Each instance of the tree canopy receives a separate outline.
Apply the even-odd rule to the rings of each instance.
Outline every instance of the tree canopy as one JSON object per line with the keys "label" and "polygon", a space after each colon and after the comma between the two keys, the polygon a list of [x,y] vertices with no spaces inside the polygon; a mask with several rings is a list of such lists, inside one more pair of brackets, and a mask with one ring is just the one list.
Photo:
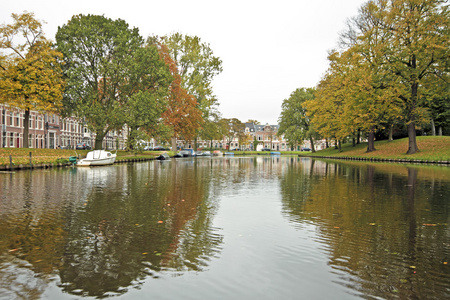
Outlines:
{"label": "tree canopy", "polygon": [[171,56],[176,63],[181,79],[181,85],[188,93],[196,98],[199,107],[203,114],[203,118],[208,118],[212,111],[216,109],[218,102],[216,96],[213,94],[212,83],[213,78],[222,72],[222,62],[219,58],[215,56],[209,44],[201,42],[200,37],[185,35],[178,32],[163,38],[163,42],[167,47]]}
{"label": "tree canopy", "polygon": [[161,117],[157,110],[162,106],[156,102],[163,101],[172,78],[166,64],[160,59],[157,48],[152,45],[144,45],[144,39],[140,36],[137,28],[130,28],[126,22],[120,19],[114,20],[102,16],[92,15],[76,15],[68,23],[58,28],[56,39],[58,48],[64,55],[64,73],[67,79],[67,87],[63,103],[67,114],[73,114],[85,121],[87,126],[96,133],[95,148],[101,150],[104,137],[111,129],[121,129],[125,124],[129,124],[131,131],[136,130],[141,126],[149,126],[155,123],[155,119]]}
{"label": "tree canopy", "polygon": [[310,140],[313,152],[315,151],[314,146],[313,138],[316,134],[310,123],[310,119],[306,112],[306,109],[304,105],[306,101],[314,99],[315,88],[300,88],[291,93],[289,98],[284,100],[282,104],[282,111],[279,120],[279,126],[278,135],[283,135],[288,141],[290,146],[293,147],[297,144],[302,144],[305,139],[309,139]]}
{"label": "tree canopy", "polygon": [[345,48],[341,51],[334,51],[329,55],[330,67],[318,86],[315,100],[309,101],[306,105],[316,128],[325,137],[334,137],[340,140],[361,130],[369,135],[368,151],[375,150],[373,142],[375,132],[391,126],[395,123],[402,123],[407,126],[409,139],[408,153],[414,153],[419,150],[416,143],[416,125],[422,125],[429,121],[430,113],[436,120],[440,120],[446,103],[440,99],[448,99],[448,89],[436,88],[441,85],[448,87],[448,69],[450,49],[449,44],[449,12],[444,0],[370,0],[360,8],[359,15],[350,20],[348,28],[341,36],[341,44]]}
{"label": "tree canopy", "polygon": [[0,26],[0,68],[0,102],[25,111],[24,122],[23,147],[28,148],[28,136],[30,111],[34,110],[46,112],[57,112],[61,109],[64,84],[60,62],[62,54],[53,49],[52,45],[44,36],[41,22],[34,18],[34,14],[26,12],[22,14],[12,14],[13,24]]}

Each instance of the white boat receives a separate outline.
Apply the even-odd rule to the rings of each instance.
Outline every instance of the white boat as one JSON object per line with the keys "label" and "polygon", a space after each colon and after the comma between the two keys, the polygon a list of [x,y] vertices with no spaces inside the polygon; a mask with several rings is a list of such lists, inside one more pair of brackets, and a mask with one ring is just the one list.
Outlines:
{"label": "white boat", "polygon": [[76,163],[76,166],[96,166],[109,165],[114,163],[117,155],[116,153],[112,154],[111,152],[103,150],[95,150],[88,152],[86,158],[78,160]]}

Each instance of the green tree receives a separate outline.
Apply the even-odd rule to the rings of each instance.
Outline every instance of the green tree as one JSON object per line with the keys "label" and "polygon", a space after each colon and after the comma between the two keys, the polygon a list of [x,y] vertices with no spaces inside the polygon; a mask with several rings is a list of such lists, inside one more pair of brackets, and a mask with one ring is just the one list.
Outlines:
{"label": "green tree", "polygon": [[231,118],[229,119],[225,118],[220,121],[221,125],[224,130],[223,135],[226,139],[227,146],[231,151],[230,147],[230,143],[236,138],[239,140],[242,135],[244,134],[245,130],[245,124],[240,121],[239,119],[235,118]]}
{"label": "green tree", "polygon": [[281,114],[279,118],[279,126],[278,135],[284,135],[292,148],[297,144],[302,144],[305,139],[309,139],[312,147],[312,152],[315,152],[314,143],[313,139],[316,134],[312,126],[304,104],[306,101],[314,99],[315,88],[300,88],[292,92],[289,98],[283,101]]}
{"label": "green tree", "polygon": [[74,114],[85,121],[90,129],[96,134],[95,141],[95,149],[101,149],[103,139],[110,130],[122,128],[126,121],[124,110],[126,102],[130,96],[130,83],[134,81],[130,79],[131,69],[134,65],[133,55],[143,44],[143,39],[136,28],[130,29],[124,20],[112,20],[103,16],[89,15],[76,15],[66,24],[59,28],[56,37],[58,50],[64,54],[64,72],[67,79],[67,86],[63,101],[66,114]]}
{"label": "green tree", "polygon": [[419,151],[416,141],[416,123],[422,121],[427,105],[422,100],[430,101],[430,99],[422,96],[425,91],[425,83],[431,76],[437,80],[440,74],[447,72],[448,61],[450,50],[450,40],[449,31],[450,19],[448,6],[445,1],[437,0],[372,0],[363,5],[360,11],[360,21],[362,32],[354,31],[360,44],[369,45],[375,38],[380,42],[373,45],[378,47],[384,58],[384,67],[398,78],[402,85],[402,89],[398,97],[404,102],[404,116],[407,125],[409,141],[407,153],[411,154]]}
{"label": "green tree", "polygon": [[200,37],[185,35],[179,33],[175,33],[170,36],[163,37],[163,43],[168,47],[170,55],[177,63],[179,73],[182,79],[182,88],[195,97],[203,114],[203,118],[207,119],[211,113],[215,110],[218,104],[217,97],[213,94],[212,83],[213,78],[222,72],[222,61],[214,55],[210,45],[206,43],[202,43]]}
{"label": "green tree", "polygon": [[[62,95],[64,88],[64,83],[60,66],[61,53],[54,50],[50,42],[44,37],[41,22],[34,18],[34,14],[26,12],[20,15],[16,14],[12,14],[13,24],[0,26],[0,49],[7,52],[0,54],[0,102],[5,103],[11,106],[25,111],[24,118],[23,147],[28,148],[29,126],[30,111],[35,110],[43,112],[57,112],[61,107]],[[16,42],[17,39],[22,42]]]}
{"label": "green tree", "polygon": [[129,88],[124,90],[124,101],[123,105],[125,121],[130,130],[127,145],[131,151],[137,143],[138,130],[160,135],[163,121],[161,117],[167,106],[167,99],[169,92],[169,87],[173,79],[168,66],[160,56],[158,48],[152,44],[148,44],[137,49],[132,55],[129,65],[129,82],[125,86]]}

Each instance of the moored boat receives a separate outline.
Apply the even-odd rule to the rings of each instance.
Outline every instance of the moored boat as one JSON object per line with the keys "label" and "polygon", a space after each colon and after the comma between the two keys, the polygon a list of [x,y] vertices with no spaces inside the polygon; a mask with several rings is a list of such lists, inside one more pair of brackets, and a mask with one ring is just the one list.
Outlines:
{"label": "moored boat", "polygon": [[220,150],[217,150],[213,151],[213,156],[222,156],[223,154]]}
{"label": "moored boat", "polygon": [[86,158],[81,159],[76,162],[75,165],[78,166],[98,166],[109,165],[114,164],[117,154],[117,152],[115,153],[114,154],[108,151],[102,150],[95,150],[88,152]]}
{"label": "moored boat", "polygon": [[170,160],[170,156],[166,153],[162,153],[162,154],[155,158],[158,160]]}

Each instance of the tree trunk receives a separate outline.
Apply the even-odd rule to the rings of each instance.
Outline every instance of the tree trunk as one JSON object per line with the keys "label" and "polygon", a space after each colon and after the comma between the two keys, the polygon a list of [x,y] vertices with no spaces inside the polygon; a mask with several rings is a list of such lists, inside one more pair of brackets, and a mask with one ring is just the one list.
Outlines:
{"label": "tree trunk", "polygon": [[342,150],[341,144],[341,140],[338,140],[338,151],[341,152]]}
{"label": "tree trunk", "polygon": [[129,133],[127,142],[127,146],[128,150],[135,150],[136,146],[136,145],[137,127],[129,127]]}
{"label": "tree trunk", "polygon": [[23,129],[23,148],[29,148],[29,144],[28,140],[29,136],[29,125],[30,111],[29,109],[25,109]]}
{"label": "tree trunk", "polygon": [[312,153],[313,153],[317,152],[315,150],[313,138],[310,134],[309,140],[310,139]]}
{"label": "tree trunk", "polygon": [[327,150],[329,147],[328,139],[325,139],[325,144]]}
{"label": "tree trunk", "polygon": [[335,143],[335,149],[339,149],[338,145],[338,141],[336,138]]}
{"label": "tree trunk", "polygon": [[360,137],[361,133],[359,129],[357,132],[357,139],[356,144],[360,144],[361,137],[360,139]]}
{"label": "tree trunk", "polygon": [[393,123],[390,127],[389,132],[389,136],[388,140],[391,141],[393,141],[393,130],[394,126]]}
{"label": "tree trunk", "polygon": [[415,122],[410,122],[407,127],[408,135],[408,149],[407,154],[413,154],[419,151],[416,141],[416,137]]}
{"label": "tree trunk", "polygon": [[438,136],[442,136],[442,126],[439,126],[438,129]]}
{"label": "tree trunk", "polygon": [[106,134],[106,132],[101,131],[97,131],[96,133],[94,149],[97,150],[101,150],[103,147],[103,140]]}
{"label": "tree trunk", "polygon": [[371,152],[376,150],[374,145],[375,137],[375,132],[374,128],[371,128],[369,132],[368,139],[368,145],[366,153],[367,152]]}
{"label": "tree trunk", "polygon": [[[416,141],[415,119],[415,114],[414,112],[417,101],[418,93],[417,95],[418,89],[418,82],[414,82],[411,86],[411,103],[412,101],[411,107],[409,111],[409,123],[407,127],[408,135],[408,149],[407,154],[413,154],[419,151]],[[416,60],[414,54],[412,59],[413,59],[412,63],[415,69]]]}
{"label": "tree trunk", "polygon": [[172,151],[176,151],[175,152],[179,149],[177,149],[177,145],[176,143],[177,139],[175,136],[171,138],[171,141]]}
{"label": "tree trunk", "polygon": [[355,147],[356,145],[356,140],[354,136],[352,138],[352,146]]}
{"label": "tree trunk", "polygon": [[435,124],[433,119],[431,119],[431,124],[432,136],[436,136],[436,129]]}

